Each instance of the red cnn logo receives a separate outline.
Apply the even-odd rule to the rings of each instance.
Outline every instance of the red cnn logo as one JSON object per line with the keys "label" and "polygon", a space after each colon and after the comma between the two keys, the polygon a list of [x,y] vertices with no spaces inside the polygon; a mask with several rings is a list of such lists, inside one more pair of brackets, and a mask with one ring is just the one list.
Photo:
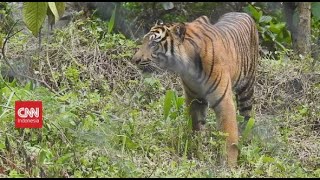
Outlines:
{"label": "red cnn logo", "polygon": [[43,123],[42,118],[42,101],[16,101],[15,104],[15,127],[18,128],[42,128]]}

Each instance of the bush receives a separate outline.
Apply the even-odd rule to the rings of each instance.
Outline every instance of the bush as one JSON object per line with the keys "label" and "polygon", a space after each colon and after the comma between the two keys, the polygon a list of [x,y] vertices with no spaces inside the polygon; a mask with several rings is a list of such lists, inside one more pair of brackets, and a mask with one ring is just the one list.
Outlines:
{"label": "bush", "polygon": [[[136,47],[135,43],[118,34],[106,34],[107,25],[100,20],[87,19],[76,21],[66,28],[54,32],[53,36],[43,40],[41,53],[34,55],[34,39],[19,32],[10,42],[7,55],[12,61],[30,57],[36,77],[43,80],[49,87],[39,86],[30,81],[25,84],[16,80],[12,82],[0,79],[0,177],[319,177],[319,134],[315,133],[319,130],[319,76],[311,71],[306,60],[275,60],[264,57],[259,66],[256,89],[257,95],[255,124],[247,140],[242,141],[239,167],[233,170],[228,170],[218,165],[219,148],[224,142],[225,134],[215,130],[215,116],[211,110],[208,114],[207,131],[192,135],[191,130],[191,121],[187,116],[182,89],[176,76],[166,72],[145,76],[129,61]],[[44,127],[40,129],[14,129],[13,113],[14,101],[19,100],[42,100],[44,107]],[[26,40],[23,46],[21,40]],[[320,67],[315,66],[316,71]]]}

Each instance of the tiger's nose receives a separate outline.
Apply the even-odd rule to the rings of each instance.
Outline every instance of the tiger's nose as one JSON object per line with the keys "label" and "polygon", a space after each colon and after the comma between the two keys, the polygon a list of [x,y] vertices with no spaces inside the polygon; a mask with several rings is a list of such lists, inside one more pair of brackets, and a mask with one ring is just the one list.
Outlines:
{"label": "tiger's nose", "polygon": [[134,55],[131,61],[136,64],[139,64],[141,62],[141,58],[140,58],[135,55]]}
{"label": "tiger's nose", "polygon": [[133,62],[136,64],[140,64],[141,60],[140,58],[135,58],[137,59],[133,59]]}

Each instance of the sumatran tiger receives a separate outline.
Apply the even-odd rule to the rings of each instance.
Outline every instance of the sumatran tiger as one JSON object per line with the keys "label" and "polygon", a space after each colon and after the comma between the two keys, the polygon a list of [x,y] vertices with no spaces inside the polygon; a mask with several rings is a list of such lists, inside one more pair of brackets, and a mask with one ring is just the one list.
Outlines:
{"label": "sumatran tiger", "polygon": [[142,70],[153,69],[149,67],[158,67],[176,73],[181,78],[186,100],[186,104],[189,108],[189,113],[191,117],[194,131],[200,130],[205,123],[206,113],[207,107],[212,108],[216,114],[219,129],[228,134],[226,138],[226,154],[225,159],[230,167],[236,166],[239,152],[237,147],[239,137],[238,124],[236,118],[236,110],[233,98],[233,90],[235,94],[240,115],[244,116],[245,122],[240,126],[242,127],[251,116],[253,101],[254,87],[256,70],[258,55],[258,32],[254,20],[246,13],[232,12],[223,15],[216,24],[212,24],[207,16],[202,16],[191,22],[166,24],[158,23],[144,36],[142,44],[131,60]]}

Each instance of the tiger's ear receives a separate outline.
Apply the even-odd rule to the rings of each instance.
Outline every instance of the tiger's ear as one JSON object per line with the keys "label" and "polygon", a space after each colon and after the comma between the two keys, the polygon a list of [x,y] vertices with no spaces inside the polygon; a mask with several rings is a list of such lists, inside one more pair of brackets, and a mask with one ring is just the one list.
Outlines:
{"label": "tiger's ear", "polygon": [[159,19],[157,20],[155,25],[163,25],[163,21]]}
{"label": "tiger's ear", "polygon": [[173,33],[174,32],[176,36],[178,36],[181,40],[182,41],[184,40],[185,32],[186,32],[186,28],[184,23],[180,23],[176,25],[175,25],[173,29]]}

